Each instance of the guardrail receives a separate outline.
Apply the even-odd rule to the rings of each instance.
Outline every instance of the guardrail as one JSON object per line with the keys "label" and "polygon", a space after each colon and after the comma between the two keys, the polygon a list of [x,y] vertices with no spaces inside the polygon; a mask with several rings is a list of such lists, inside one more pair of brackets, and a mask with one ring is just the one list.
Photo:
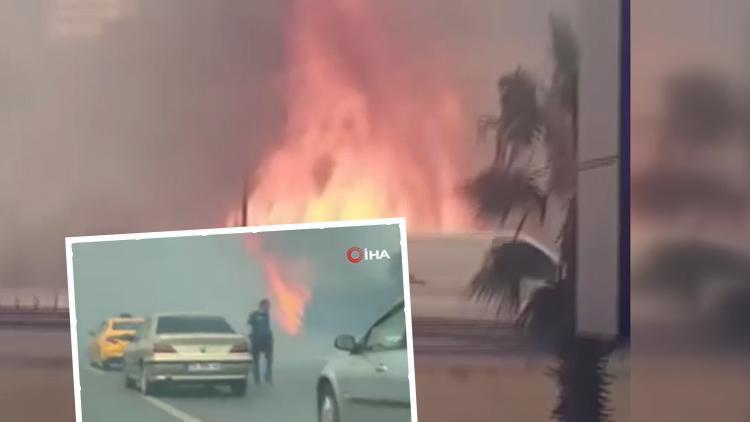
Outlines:
{"label": "guardrail", "polygon": [[511,323],[500,321],[450,319],[413,317],[412,322],[415,354],[424,356],[435,355],[464,355],[483,356],[516,355],[526,353],[528,350],[521,336]]}
{"label": "guardrail", "polygon": [[38,307],[0,307],[0,328],[28,328],[51,329],[69,329],[70,325],[70,316],[67,308],[56,308],[52,307],[48,308]]}

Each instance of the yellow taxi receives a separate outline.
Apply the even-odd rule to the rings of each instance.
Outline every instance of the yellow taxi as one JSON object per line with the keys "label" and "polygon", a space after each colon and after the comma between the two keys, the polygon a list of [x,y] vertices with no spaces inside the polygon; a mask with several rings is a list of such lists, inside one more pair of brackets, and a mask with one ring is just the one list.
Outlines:
{"label": "yellow taxi", "polygon": [[92,338],[89,344],[88,350],[89,354],[89,361],[92,366],[97,366],[108,370],[114,364],[122,364],[124,350],[128,344],[132,340],[136,330],[143,322],[142,318],[133,317],[128,314],[123,314],[118,317],[108,319],[101,323],[96,331],[90,331],[89,333]]}

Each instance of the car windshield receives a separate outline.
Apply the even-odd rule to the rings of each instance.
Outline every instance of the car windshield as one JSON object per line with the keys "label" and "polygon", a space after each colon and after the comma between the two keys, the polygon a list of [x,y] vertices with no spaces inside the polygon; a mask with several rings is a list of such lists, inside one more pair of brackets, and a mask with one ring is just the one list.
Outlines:
{"label": "car windshield", "polygon": [[111,325],[113,330],[122,331],[133,331],[138,329],[142,322],[138,321],[121,321],[119,322],[115,322]]}
{"label": "car windshield", "polygon": [[367,339],[367,348],[372,351],[391,350],[405,348],[405,315],[403,305],[400,308],[381,321],[371,329],[370,333]]}
{"label": "car windshield", "polygon": [[156,334],[172,334],[195,333],[216,333],[220,334],[227,333],[234,333],[234,331],[224,318],[208,316],[165,316],[158,319]]}

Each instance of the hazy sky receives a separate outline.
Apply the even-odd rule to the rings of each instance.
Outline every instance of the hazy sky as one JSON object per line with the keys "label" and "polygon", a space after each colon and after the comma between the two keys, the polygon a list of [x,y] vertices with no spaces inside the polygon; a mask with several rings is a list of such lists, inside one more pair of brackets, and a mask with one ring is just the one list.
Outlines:
{"label": "hazy sky", "polygon": [[[223,224],[227,209],[239,201],[244,175],[251,173],[275,139],[279,139],[284,120],[283,83],[286,2],[250,2],[235,0],[187,0],[141,1],[137,13],[105,24],[100,36],[81,40],[62,40],[49,37],[49,13],[54,2],[0,1],[0,158],[0,286],[38,285],[64,288],[64,236],[210,227]],[[390,31],[414,52],[433,49],[450,58],[457,86],[464,95],[468,116],[497,112],[495,84],[499,76],[521,64],[542,73],[548,60],[547,15],[554,10],[571,11],[572,0],[529,1],[519,0],[456,2],[452,0],[409,2],[390,0],[375,2]],[[467,143],[474,143],[474,133],[467,133]]]}
{"label": "hazy sky", "polygon": [[635,118],[652,112],[658,103],[664,77],[677,70],[694,67],[715,69],[737,77],[746,78],[750,61],[750,3],[744,0],[725,0],[715,1],[693,0],[637,0],[631,2],[631,55],[632,111]]}

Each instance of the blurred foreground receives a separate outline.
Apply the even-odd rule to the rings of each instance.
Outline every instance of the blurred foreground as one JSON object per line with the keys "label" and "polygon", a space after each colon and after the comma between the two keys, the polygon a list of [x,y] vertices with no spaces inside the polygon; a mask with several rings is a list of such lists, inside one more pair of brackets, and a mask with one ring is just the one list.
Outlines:
{"label": "blurred foreground", "polygon": [[746,422],[750,415],[748,371],[750,296],[750,113],[747,44],[750,5],[747,1],[725,0],[720,2],[662,0],[632,3],[632,122],[631,219],[632,319],[633,421],[698,421]]}
{"label": "blurred foreground", "polygon": [[[420,421],[431,422],[492,422],[507,420],[500,415],[512,415],[513,422],[527,422],[548,420],[556,402],[556,385],[546,372],[555,363],[550,360],[534,360],[527,366],[527,360],[521,357],[474,359],[456,362],[423,360],[417,355],[416,373],[419,417]],[[613,380],[610,390],[611,406],[618,411],[613,412],[612,422],[625,422],[630,420],[630,375],[628,361],[619,361],[616,355],[608,368]]]}
{"label": "blurred foreground", "polygon": [[10,330],[2,329],[0,333],[0,370],[3,376],[0,382],[0,400],[2,404],[0,419],[7,421],[58,421],[63,422],[74,421],[73,379],[70,349],[70,336],[68,331],[48,331]]}

